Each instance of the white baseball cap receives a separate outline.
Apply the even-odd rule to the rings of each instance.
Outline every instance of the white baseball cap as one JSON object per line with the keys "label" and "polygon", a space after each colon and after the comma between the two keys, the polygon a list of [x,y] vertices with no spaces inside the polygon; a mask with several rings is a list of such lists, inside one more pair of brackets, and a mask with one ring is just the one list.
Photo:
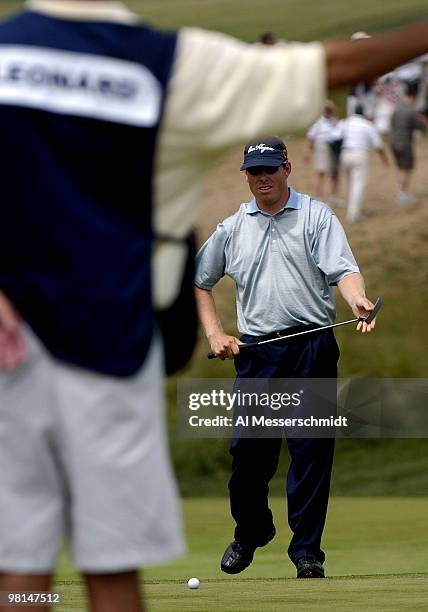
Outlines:
{"label": "white baseball cap", "polygon": [[351,37],[351,40],[359,40],[364,39],[371,38],[371,36],[365,32],[361,31],[357,31],[359,32],[355,32]]}

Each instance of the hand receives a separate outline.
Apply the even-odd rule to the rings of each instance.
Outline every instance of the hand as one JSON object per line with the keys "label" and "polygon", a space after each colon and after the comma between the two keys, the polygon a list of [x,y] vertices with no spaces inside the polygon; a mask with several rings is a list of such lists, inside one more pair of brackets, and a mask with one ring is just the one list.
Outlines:
{"label": "hand", "polygon": [[4,369],[9,370],[14,369],[21,365],[27,358],[27,353],[24,335],[22,328],[21,318],[11,303],[4,294],[0,292],[0,369]]}
{"label": "hand", "polygon": [[223,333],[219,333],[209,337],[208,339],[210,343],[211,349],[215,356],[222,360],[229,359],[234,359],[239,353],[239,347],[242,343],[239,339],[233,336]]}
{"label": "hand", "polygon": [[[350,305],[355,316],[359,318],[368,316],[368,314],[374,309],[374,304],[365,297],[363,296],[356,296],[352,301]],[[357,331],[361,331],[363,333],[370,332],[375,328],[376,317],[369,325],[363,321],[358,322]]]}

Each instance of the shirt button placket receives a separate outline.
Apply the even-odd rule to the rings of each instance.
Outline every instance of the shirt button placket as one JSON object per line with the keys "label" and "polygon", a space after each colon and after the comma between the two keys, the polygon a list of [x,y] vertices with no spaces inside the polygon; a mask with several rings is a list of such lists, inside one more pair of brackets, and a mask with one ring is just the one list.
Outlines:
{"label": "shirt button placket", "polygon": [[270,221],[270,230],[271,228],[270,234],[271,250],[274,252],[278,251],[278,242],[277,233],[274,227],[273,228],[274,222],[274,221],[273,217]]}

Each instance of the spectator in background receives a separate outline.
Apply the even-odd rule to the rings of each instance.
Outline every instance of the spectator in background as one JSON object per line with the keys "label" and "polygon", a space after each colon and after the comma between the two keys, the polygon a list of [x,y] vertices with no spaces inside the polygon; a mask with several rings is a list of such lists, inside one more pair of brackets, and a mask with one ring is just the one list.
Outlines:
{"label": "spectator in background", "polygon": [[341,163],[347,174],[347,219],[351,224],[362,219],[362,208],[366,185],[368,180],[369,160],[370,149],[375,148],[384,163],[388,163],[383,147],[382,139],[373,124],[364,115],[364,107],[358,103],[354,113],[340,124],[340,132],[343,140],[342,144]]}
{"label": "spectator in background", "polygon": [[394,73],[392,72],[378,79],[375,87],[376,95],[376,104],[375,109],[374,124],[379,133],[384,135],[389,133],[391,128],[391,119],[395,109],[402,101],[404,88],[402,82],[395,78]]}
{"label": "spectator in background", "polygon": [[317,198],[322,199],[324,194],[324,183],[326,175],[329,174],[331,178],[331,194],[329,198],[329,202],[334,205],[339,204],[338,189],[339,155],[337,153],[337,148],[330,145],[336,140],[335,129],[338,123],[336,106],[332,101],[328,100],[325,105],[322,116],[312,126],[307,133],[310,149],[312,153],[314,168],[316,172],[316,183],[315,192]]}
{"label": "spectator in background", "polygon": [[426,55],[421,56],[421,75],[419,85],[419,90],[418,97],[416,101],[416,108],[424,115],[428,117],[428,54],[424,54]]}
{"label": "spectator in background", "polygon": [[428,119],[422,114],[417,111],[415,105],[418,92],[417,84],[408,84],[402,104],[399,105],[394,112],[391,119],[391,127],[390,144],[394,157],[397,169],[397,184],[396,202],[400,204],[409,204],[413,203],[417,200],[409,191],[411,176],[415,164],[415,160],[413,143],[415,131],[428,127]]}

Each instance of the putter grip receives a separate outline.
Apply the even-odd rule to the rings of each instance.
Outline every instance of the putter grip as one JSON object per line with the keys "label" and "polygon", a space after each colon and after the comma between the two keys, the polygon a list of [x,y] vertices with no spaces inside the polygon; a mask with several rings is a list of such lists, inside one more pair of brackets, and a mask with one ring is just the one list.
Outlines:
{"label": "putter grip", "polygon": [[[240,351],[245,349],[254,347],[258,345],[258,342],[254,342],[252,343],[245,343],[240,345],[239,347]],[[211,351],[207,354],[207,358],[210,360],[217,358],[215,354]]]}
{"label": "putter grip", "polygon": [[376,316],[380,309],[382,305],[382,300],[379,296],[376,301],[373,309],[365,319],[366,324],[367,323],[371,323]]}

